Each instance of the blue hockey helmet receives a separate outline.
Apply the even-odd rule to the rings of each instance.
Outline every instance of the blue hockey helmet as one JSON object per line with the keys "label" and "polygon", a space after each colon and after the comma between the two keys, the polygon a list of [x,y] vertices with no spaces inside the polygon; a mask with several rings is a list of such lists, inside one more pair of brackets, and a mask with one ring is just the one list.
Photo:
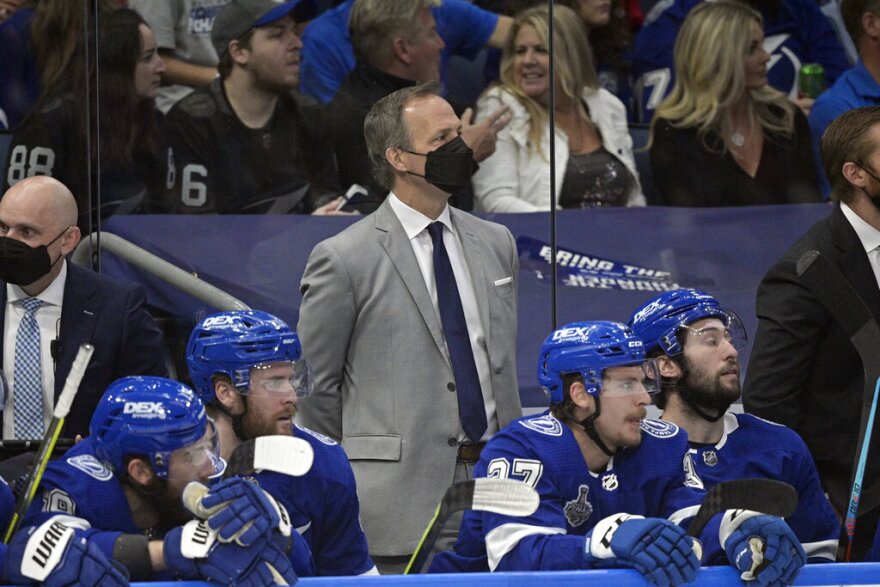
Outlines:
{"label": "blue hockey helmet", "polygon": [[725,308],[712,296],[705,292],[694,289],[678,289],[663,293],[648,301],[635,311],[627,323],[636,335],[644,341],[646,354],[659,347],[667,355],[674,356],[683,352],[682,346],[676,335],[679,330],[697,321],[712,317],[717,318],[723,322],[732,345],[739,350],[748,342],[746,332],[739,317],[733,312]]}
{"label": "blue hockey helmet", "polygon": [[[603,374],[606,369],[614,367],[641,366],[643,370],[642,384],[648,393],[655,393],[659,388],[657,371],[652,360],[646,361],[642,342],[625,324],[609,321],[572,322],[552,332],[542,345],[537,368],[538,381],[550,396],[551,404],[561,403],[567,398],[567,391],[563,383],[563,375],[579,374],[588,393],[597,398],[602,390]],[[642,391],[641,385],[636,391]]]}
{"label": "blue hockey helmet", "polygon": [[187,347],[186,356],[189,372],[194,387],[206,405],[215,399],[212,377],[219,374],[228,376],[239,393],[247,394],[250,387],[251,369],[265,367],[280,363],[289,363],[294,367],[290,384],[300,398],[310,394],[312,385],[311,369],[307,360],[302,357],[302,348],[297,334],[282,320],[266,312],[253,310],[216,313],[205,318],[192,331]]}
{"label": "blue hockey helmet", "polygon": [[94,413],[90,425],[90,436],[94,439],[96,456],[119,474],[125,470],[125,457],[131,455],[148,457],[155,473],[162,478],[167,478],[171,453],[195,447],[201,458],[210,458],[215,474],[223,467],[223,461],[217,456],[216,435],[209,439],[209,446],[201,446],[210,423],[203,404],[191,389],[185,385],[166,378],[149,376],[132,376],[116,380],[107,388]]}

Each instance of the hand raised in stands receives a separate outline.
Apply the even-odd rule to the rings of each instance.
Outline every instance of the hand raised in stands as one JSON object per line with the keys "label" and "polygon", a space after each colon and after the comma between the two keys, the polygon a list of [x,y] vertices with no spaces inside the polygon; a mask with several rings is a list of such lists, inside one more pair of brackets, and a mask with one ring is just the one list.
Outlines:
{"label": "hand raised in stands", "polygon": [[461,135],[463,140],[474,152],[474,159],[479,162],[487,158],[495,152],[497,133],[509,123],[512,117],[508,106],[503,105],[490,114],[484,121],[478,124],[472,124],[473,112],[472,108],[467,108],[460,118],[462,125]]}

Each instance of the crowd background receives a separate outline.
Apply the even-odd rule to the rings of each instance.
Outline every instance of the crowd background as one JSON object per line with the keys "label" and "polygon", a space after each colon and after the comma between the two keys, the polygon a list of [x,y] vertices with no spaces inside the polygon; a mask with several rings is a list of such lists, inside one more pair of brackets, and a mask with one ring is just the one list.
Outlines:
{"label": "crowd background", "polygon": [[[304,2],[280,68],[296,62],[296,80],[275,78],[271,59],[248,71],[235,54],[226,60],[211,33],[216,14],[228,0],[105,0],[8,0],[0,4],[0,141],[4,190],[28,175],[52,174],[70,186],[80,205],[79,227],[84,234],[98,230],[109,215],[131,213],[248,213],[353,214],[371,209],[341,200],[351,184],[334,171],[334,99],[313,80],[327,80],[312,68],[323,61],[341,88],[364,62],[405,86],[434,77],[444,80],[450,101],[468,125],[492,127],[473,187],[455,194],[454,205],[479,212],[547,211],[554,207],[659,206],[728,206],[824,202],[819,154],[809,152],[807,122],[817,97],[801,92],[798,74],[802,63],[820,63],[828,88],[855,65],[871,72],[870,60],[845,49],[873,32],[854,31],[837,1],[787,0],[743,2],[745,18],[726,30],[739,50],[710,55],[698,44],[676,46],[676,34],[699,2],[692,0],[567,0],[556,3],[556,104],[549,100],[547,5],[533,0],[423,2],[416,18],[432,15],[392,45],[394,59],[427,67],[412,74],[377,64],[350,35],[347,18],[355,1]],[[275,158],[252,162],[257,165],[289,158],[284,193],[252,193],[228,180],[202,183],[199,167],[213,168],[190,152],[184,163],[175,159],[176,148],[194,135],[183,128],[183,117],[209,116],[225,103],[243,125],[242,144],[260,145]],[[723,159],[744,185],[761,176],[791,175],[801,184],[792,196],[772,181],[750,183],[748,199],[718,195],[731,184],[694,159],[705,155]],[[272,104],[262,113],[241,113],[228,86],[224,102],[206,103],[204,86],[235,78],[236,66],[251,73],[240,91]],[[277,103],[288,103],[306,138],[281,145],[272,135]],[[729,70],[729,87],[689,87],[684,67],[705,67],[698,59],[717,60],[719,79]],[[657,135],[663,130],[698,127],[693,155],[682,157],[679,145]],[[549,217],[542,237],[549,243],[552,229],[579,231],[563,210]],[[551,111],[555,115],[556,187],[550,188],[548,140]],[[341,38],[335,54],[315,47],[316,30],[334,30]],[[711,94],[731,101],[696,119],[687,117]],[[706,181],[687,185],[671,171],[702,171]],[[506,190],[514,205],[493,207],[491,191]],[[215,191],[238,189],[229,206],[215,203]],[[206,149],[226,153],[222,125],[219,140],[203,139]],[[584,168],[592,176],[574,188],[585,193],[572,196],[572,181]],[[751,55],[758,81],[741,80]],[[214,164],[238,181],[236,169],[222,162]],[[516,196],[514,177],[527,184],[525,195]],[[721,137],[721,148],[701,133],[706,129]],[[614,233],[616,215],[608,214],[605,232]],[[276,169],[252,173],[253,185]],[[775,121],[752,104],[765,106],[780,119]],[[763,157],[770,145],[785,156]],[[752,150],[741,160],[732,151],[744,147]],[[292,196],[292,205],[276,208],[276,201]],[[748,234],[755,229],[743,221],[736,229]],[[278,262],[283,262],[285,250],[271,249]],[[455,29],[472,42],[454,42]],[[608,183],[601,172],[610,170],[617,181]],[[605,159],[574,158],[600,152]],[[247,278],[247,260],[241,259],[241,275]],[[521,314],[535,300],[521,300]],[[397,38],[391,28],[382,39]],[[555,303],[547,289],[547,307]],[[193,246],[202,246],[194,233]]]}

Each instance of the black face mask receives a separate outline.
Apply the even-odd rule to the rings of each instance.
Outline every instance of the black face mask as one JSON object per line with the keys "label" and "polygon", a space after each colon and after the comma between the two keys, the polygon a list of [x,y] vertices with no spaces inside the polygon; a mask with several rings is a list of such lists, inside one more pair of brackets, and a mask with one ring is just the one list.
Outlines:
{"label": "black face mask", "polygon": [[[878,199],[880,195],[876,194],[873,195],[863,188],[860,188],[865,194],[876,208],[880,209],[880,202]],[[859,165],[862,169],[868,173],[874,180],[880,183],[880,178],[864,165]]]}
{"label": "black face mask", "polygon": [[21,241],[8,237],[0,236],[0,279],[9,283],[22,286],[31,284],[47,274],[63,255],[59,255],[58,259],[51,261],[48,251],[48,246],[52,244],[65,234],[70,227],[68,227],[46,245],[32,247]]}
{"label": "black face mask", "polygon": [[437,149],[426,154],[407,151],[409,153],[426,157],[425,172],[424,176],[409,172],[412,175],[424,178],[429,183],[450,194],[454,194],[469,184],[471,178],[478,168],[473,156],[473,152],[459,136],[443,145]]}

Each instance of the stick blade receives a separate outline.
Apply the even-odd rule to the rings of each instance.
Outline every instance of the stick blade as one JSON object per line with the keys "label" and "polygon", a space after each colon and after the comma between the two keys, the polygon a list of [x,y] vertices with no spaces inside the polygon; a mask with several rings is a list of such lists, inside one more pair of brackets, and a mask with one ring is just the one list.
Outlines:
{"label": "stick blade", "polygon": [[290,436],[278,435],[260,437],[243,442],[238,446],[230,457],[224,476],[226,478],[237,475],[248,475],[257,470],[268,470],[293,476],[303,476],[310,470],[314,459],[314,452],[308,441]]}
{"label": "stick blade", "polygon": [[531,515],[538,509],[540,499],[534,488],[520,481],[508,479],[484,478],[479,478],[474,481],[473,501],[471,509],[490,512],[503,515],[523,517]]}
{"label": "stick blade", "polygon": [[730,509],[742,509],[756,511],[770,516],[787,517],[793,513],[798,503],[798,494],[792,486],[780,481],[769,479],[740,479],[717,484],[707,493],[699,510],[688,528],[688,535],[698,537],[710,519],[715,515]]}

